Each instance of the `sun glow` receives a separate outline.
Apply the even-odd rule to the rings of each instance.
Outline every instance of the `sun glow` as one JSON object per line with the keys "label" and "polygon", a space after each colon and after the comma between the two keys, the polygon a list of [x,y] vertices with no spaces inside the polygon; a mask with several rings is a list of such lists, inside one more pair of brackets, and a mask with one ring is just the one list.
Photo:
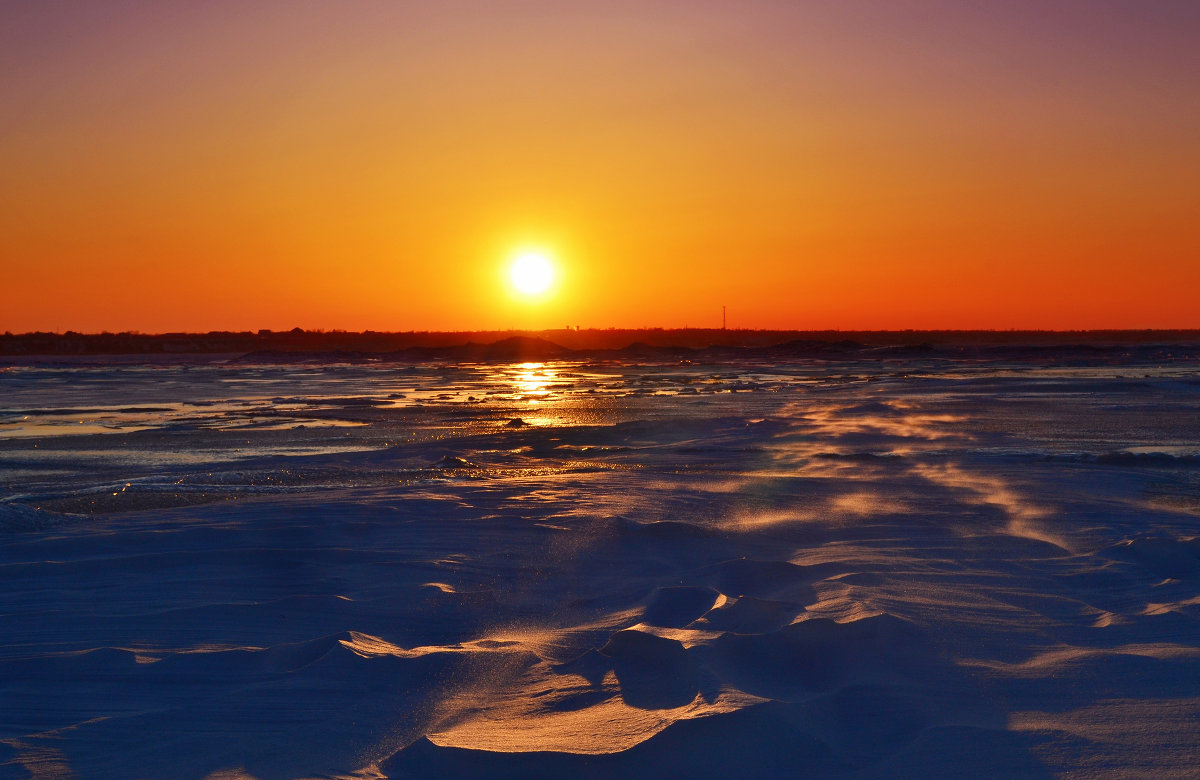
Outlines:
{"label": "sun glow", "polygon": [[548,254],[540,251],[521,251],[514,256],[508,268],[509,283],[515,292],[526,297],[542,297],[549,291],[555,280],[556,272],[555,266]]}

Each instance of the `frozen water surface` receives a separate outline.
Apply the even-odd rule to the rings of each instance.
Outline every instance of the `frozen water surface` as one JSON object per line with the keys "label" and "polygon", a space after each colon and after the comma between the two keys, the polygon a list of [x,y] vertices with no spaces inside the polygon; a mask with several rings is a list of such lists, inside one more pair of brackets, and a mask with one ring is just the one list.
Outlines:
{"label": "frozen water surface", "polygon": [[1193,362],[1095,366],[928,360],[850,360],[784,363],[293,364],[21,365],[0,369],[0,776],[129,778],[462,777],[1195,777],[1200,751],[1200,371]]}

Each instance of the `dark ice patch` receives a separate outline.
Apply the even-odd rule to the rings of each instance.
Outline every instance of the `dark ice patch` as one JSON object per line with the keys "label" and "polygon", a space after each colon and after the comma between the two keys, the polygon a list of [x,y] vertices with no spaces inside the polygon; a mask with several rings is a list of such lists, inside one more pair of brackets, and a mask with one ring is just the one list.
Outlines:
{"label": "dark ice patch", "polygon": [[641,631],[627,629],[614,634],[599,652],[612,659],[614,671],[621,688],[621,695],[627,705],[644,709],[667,709],[686,705],[693,701],[700,689],[698,667],[680,641],[660,637]]}
{"label": "dark ice patch", "polygon": [[642,620],[651,625],[667,627],[682,627],[703,615],[712,608],[720,594],[711,588],[682,586],[658,588],[652,593]]}

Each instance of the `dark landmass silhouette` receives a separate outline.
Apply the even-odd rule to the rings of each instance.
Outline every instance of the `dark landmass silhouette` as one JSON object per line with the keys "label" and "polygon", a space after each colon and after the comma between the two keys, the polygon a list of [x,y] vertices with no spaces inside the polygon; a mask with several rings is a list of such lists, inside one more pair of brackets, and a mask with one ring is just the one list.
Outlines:
{"label": "dark landmass silhouette", "polygon": [[0,336],[0,360],[11,361],[38,357],[101,356],[206,356],[250,362],[423,362],[434,361],[501,362],[567,359],[667,361],[752,358],[761,360],[945,358],[1123,362],[1194,360],[1200,358],[1200,330],[980,331],[810,331],[686,329],[618,329],[444,332],[306,331],[298,328],[288,331],[213,331],[206,333],[6,333]]}

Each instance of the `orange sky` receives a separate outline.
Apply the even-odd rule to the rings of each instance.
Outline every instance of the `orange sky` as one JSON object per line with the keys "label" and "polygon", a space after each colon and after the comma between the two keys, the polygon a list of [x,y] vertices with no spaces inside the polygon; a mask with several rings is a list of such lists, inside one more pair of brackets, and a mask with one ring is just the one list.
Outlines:
{"label": "orange sky", "polygon": [[[422,330],[563,326],[715,326],[727,304],[730,328],[985,328],[1200,327],[1200,6],[1192,2],[1011,2],[980,10],[959,2],[705,2],[187,3],[125,2],[4,4],[0,21],[0,330],[172,330],[320,328]],[[505,288],[502,265],[516,247],[550,248],[561,261],[556,295],[541,301],[517,301]]]}

